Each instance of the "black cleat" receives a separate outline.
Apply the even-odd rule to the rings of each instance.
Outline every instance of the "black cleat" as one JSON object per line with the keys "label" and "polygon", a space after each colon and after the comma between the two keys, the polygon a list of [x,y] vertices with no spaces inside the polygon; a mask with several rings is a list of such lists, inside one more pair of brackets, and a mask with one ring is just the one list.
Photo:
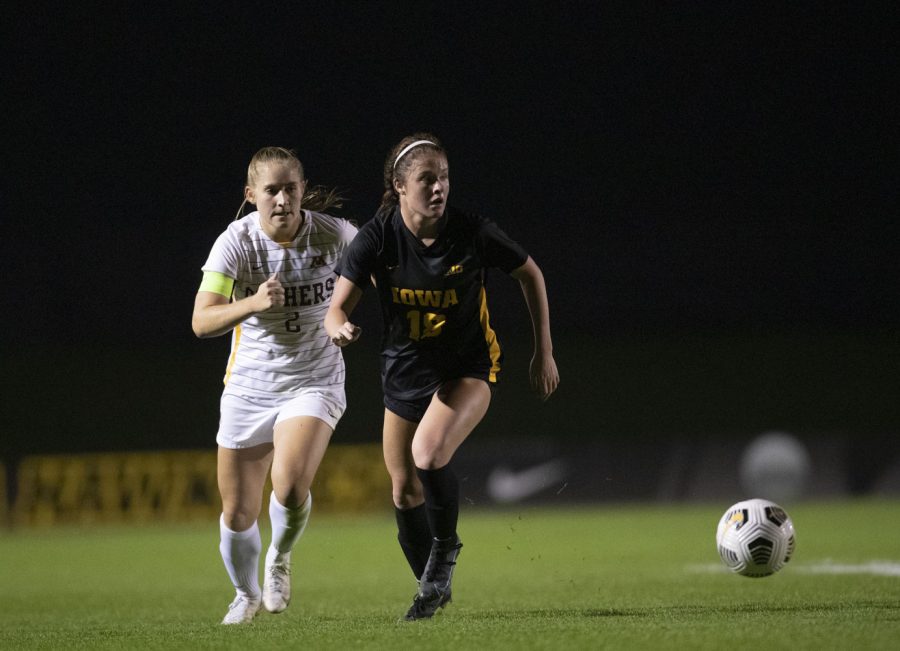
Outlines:
{"label": "black cleat", "polygon": [[432,548],[426,566],[419,584],[419,588],[412,604],[404,617],[405,621],[412,621],[431,618],[439,608],[443,608],[451,601],[452,595],[451,586],[452,576],[462,544],[458,537],[445,540],[433,539]]}
{"label": "black cleat", "polygon": [[413,621],[431,618],[440,606],[447,604],[445,600],[441,605],[439,601],[428,600],[418,591],[413,602],[403,618],[404,621]]}

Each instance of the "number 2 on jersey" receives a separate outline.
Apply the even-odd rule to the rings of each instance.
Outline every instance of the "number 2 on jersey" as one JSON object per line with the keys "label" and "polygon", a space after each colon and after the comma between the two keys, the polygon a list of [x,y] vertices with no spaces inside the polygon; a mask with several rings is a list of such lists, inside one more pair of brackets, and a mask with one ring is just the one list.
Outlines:
{"label": "number 2 on jersey", "polygon": [[409,310],[406,315],[410,325],[409,332],[410,339],[417,341],[424,338],[435,337],[441,334],[442,328],[446,322],[446,315],[427,312],[423,313],[418,310]]}
{"label": "number 2 on jersey", "polygon": [[286,331],[291,332],[301,332],[301,326],[294,322],[298,321],[300,317],[300,313],[296,311],[291,312],[289,318],[285,322],[285,327]]}

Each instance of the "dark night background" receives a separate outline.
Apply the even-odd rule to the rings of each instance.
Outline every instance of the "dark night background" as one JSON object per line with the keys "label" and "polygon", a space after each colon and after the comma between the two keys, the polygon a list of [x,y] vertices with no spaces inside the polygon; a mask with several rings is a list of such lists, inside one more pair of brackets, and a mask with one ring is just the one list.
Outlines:
{"label": "dark night background", "polygon": [[[841,432],[860,444],[863,467],[896,452],[900,306],[897,299],[897,198],[896,35],[889,12],[847,4],[627,3],[628,9],[594,2],[440,3],[429,2],[223,3],[176,11],[124,2],[100,10],[19,5],[4,15],[4,287],[10,293],[3,349],[3,428],[0,458],[11,461],[29,453],[213,447],[228,339],[196,340],[189,327],[193,299],[210,246],[239,208],[248,159],[260,146],[276,144],[296,148],[311,182],[339,187],[350,200],[339,214],[365,222],[381,198],[381,161],[395,141],[417,130],[433,131],[450,151],[453,204],[489,215],[530,251],[547,278],[561,388],[544,406],[527,394],[530,324],[518,286],[503,276],[491,277],[493,322],[508,350],[504,382],[480,435],[522,434],[593,437],[723,436],[779,428],[807,434]],[[334,441],[378,441],[381,417],[374,294],[368,294],[359,314],[367,335],[346,353],[350,407]]]}

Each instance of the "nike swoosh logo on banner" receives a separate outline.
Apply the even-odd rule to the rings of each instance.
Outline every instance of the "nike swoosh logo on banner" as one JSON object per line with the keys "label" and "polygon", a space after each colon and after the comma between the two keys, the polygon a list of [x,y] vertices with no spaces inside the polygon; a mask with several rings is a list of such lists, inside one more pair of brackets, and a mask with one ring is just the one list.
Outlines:
{"label": "nike swoosh logo on banner", "polygon": [[496,502],[507,503],[520,501],[558,483],[565,477],[566,465],[561,459],[556,459],[518,471],[513,471],[505,466],[495,467],[489,474],[487,478],[487,493]]}

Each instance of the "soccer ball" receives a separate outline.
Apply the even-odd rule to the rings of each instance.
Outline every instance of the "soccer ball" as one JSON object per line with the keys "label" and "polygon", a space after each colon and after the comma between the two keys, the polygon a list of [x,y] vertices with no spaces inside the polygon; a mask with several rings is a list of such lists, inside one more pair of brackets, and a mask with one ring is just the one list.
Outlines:
{"label": "soccer ball", "polygon": [[739,502],[730,507],[720,519],[716,534],[717,549],[724,564],[732,571],[743,576],[758,578],[772,575],[790,561],[795,549],[795,536],[792,520],[781,506],[771,501],[757,498]]}

